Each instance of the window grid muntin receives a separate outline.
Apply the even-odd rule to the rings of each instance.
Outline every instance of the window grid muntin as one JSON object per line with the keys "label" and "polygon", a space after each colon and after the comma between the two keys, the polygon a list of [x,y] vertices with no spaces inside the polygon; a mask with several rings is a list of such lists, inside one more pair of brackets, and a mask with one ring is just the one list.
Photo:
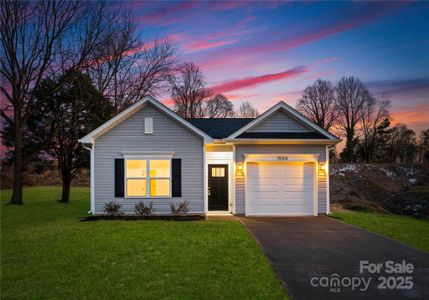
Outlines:
{"label": "window grid muntin", "polygon": [[[159,158],[143,158],[139,159],[125,159],[125,169],[127,164],[126,162],[129,160],[145,160],[146,162],[146,177],[127,177],[127,170],[125,170],[124,182],[125,186],[125,198],[171,198],[172,196],[172,166],[171,159]],[[170,175],[169,177],[151,177],[150,174],[150,161],[152,160],[162,160],[169,161]],[[127,181],[127,179],[135,179],[146,180],[146,196],[128,196]],[[150,181],[152,179],[169,179],[169,194],[166,196],[151,196],[151,192]]]}

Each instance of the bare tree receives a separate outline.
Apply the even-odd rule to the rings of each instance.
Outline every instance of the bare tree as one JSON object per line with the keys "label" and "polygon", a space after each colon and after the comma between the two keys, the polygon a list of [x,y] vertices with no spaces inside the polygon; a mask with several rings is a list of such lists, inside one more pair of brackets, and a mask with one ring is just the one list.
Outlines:
{"label": "bare tree", "polygon": [[255,118],[260,115],[259,114],[258,110],[252,106],[249,102],[245,101],[247,102],[243,102],[238,109],[237,113],[235,114],[239,117],[246,118]]}
{"label": "bare tree", "polygon": [[0,1],[1,52],[0,56],[2,83],[0,90],[6,100],[1,111],[2,116],[10,126],[14,126],[14,158],[13,191],[10,203],[17,204],[23,204],[22,197],[23,141],[23,129],[31,112],[30,107],[34,98],[34,92],[44,79],[58,77],[63,69],[76,70],[81,68],[88,59],[94,59],[94,49],[102,45],[108,36],[109,23],[105,21],[108,10],[106,5],[102,2],[52,1]]}
{"label": "bare tree", "polygon": [[339,129],[342,130],[346,138],[346,144],[341,156],[348,161],[352,161],[354,157],[354,150],[358,140],[356,134],[358,124],[361,122],[364,108],[367,102],[371,101],[372,97],[367,88],[362,81],[353,77],[343,77],[337,84],[335,89],[336,93],[336,108],[338,111],[338,121]]}
{"label": "bare tree", "polygon": [[88,73],[92,79],[94,84],[101,93],[112,102],[116,113],[118,113],[148,94],[155,95],[167,88],[167,79],[171,76],[172,68],[176,62],[175,57],[176,48],[172,42],[166,39],[157,39],[148,43],[144,43],[136,34],[136,24],[128,11],[114,16],[114,31],[105,47],[99,48],[98,59],[90,63],[86,68]]}
{"label": "bare tree", "polygon": [[172,88],[172,96],[174,103],[174,110],[180,115],[185,118],[199,118],[204,117],[204,102],[212,95],[212,91],[206,88],[205,78],[199,67],[193,63],[184,63],[177,68],[176,72],[176,76],[172,76],[169,80]]}
{"label": "bare tree", "polygon": [[234,106],[232,102],[227,99],[227,97],[221,94],[217,94],[206,102],[204,110],[205,112],[205,117],[212,118],[222,118],[233,117],[235,112],[234,111]]}
{"label": "bare tree", "polygon": [[6,109],[10,109],[11,113],[7,114],[4,109],[1,110],[2,116],[9,124],[15,127],[14,165],[13,190],[11,204],[23,204],[22,197],[22,179],[23,159],[22,154],[23,148],[22,133],[25,122],[29,114],[29,105],[33,99],[31,90],[39,85],[45,74],[53,63],[53,55],[54,47],[71,25],[78,9],[78,2],[39,2],[35,3],[15,1],[2,1],[0,21],[1,27],[1,71],[3,84],[0,88],[3,95],[8,101]]}
{"label": "bare tree", "polygon": [[386,119],[389,118],[389,114],[388,109],[390,105],[390,100],[381,100],[371,99],[365,103],[362,114],[361,126],[362,134],[361,142],[360,144],[363,156],[363,160],[367,162],[373,162],[374,154],[377,144],[379,132]]}
{"label": "bare tree", "polygon": [[335,98],[334,89],[331,82],[326,80],[319,79],[310,86],[304,89],[302,98],[298,101],[297,110],[316,124],[325,129],[328,130],[332,127],[338,115],[337,111],[335,108]]}

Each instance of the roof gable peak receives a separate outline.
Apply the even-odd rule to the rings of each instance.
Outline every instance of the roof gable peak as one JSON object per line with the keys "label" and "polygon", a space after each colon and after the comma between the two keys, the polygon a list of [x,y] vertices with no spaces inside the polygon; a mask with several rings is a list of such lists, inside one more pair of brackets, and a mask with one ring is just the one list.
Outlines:
{"label": "roof gable peak", "polygon": [[144,98],[138,101],[120,113],[110,119],[89,133],[79,140],[79,142],[88,144],[92,144],[94,140],[108,131],[112,128],[126,119],[144,107],[144,105],[149,103],[166,114],[168,116],[174,119],[179,123],[183,125],[192,131],[204,138],[205,142],[213,140],[212,138],[202,131],[193,125],[151,96],[145,96]]}
{"label": "roof gable peak", "polygon": [[313,129],[317,132],[321,134],[331,140],[339,141],[338,138],[319,126],[314,123],[308,119],[289,105],[282,100],[278,102],[259,116],[226,138],[229,139],[234,139],[243,133],[259,124],[270,116],[276,112],[280,110],[284,110],[284,112],[292,117],[302,124]]}

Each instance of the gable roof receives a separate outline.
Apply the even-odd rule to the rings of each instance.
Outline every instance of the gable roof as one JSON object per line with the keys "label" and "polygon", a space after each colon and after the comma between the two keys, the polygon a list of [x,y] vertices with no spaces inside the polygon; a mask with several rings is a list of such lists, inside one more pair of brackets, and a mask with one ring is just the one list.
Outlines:
{"label": "gable roof", "polygon": [[[251,128],[259,124],[264,120],[265,120],[270,116],[277,111],[282,110],[298,121],[307,126],[313,129],[318,133],[324,137],[324,139],[335,141],[341,141],[337,137],[327,131],[314,123],[305,117],[283,101],[280,101],[275,105],[253,120],[227,137],[227,139],[233,139],[237,138]],[[296,138],[301,139],[301,136]]]}
{"label": "gable roof", "polygon": [[163,112],[168,116],[169,116],[193,132],[202,137],[203,137],[206,142],[213,140],[211,137],[171,110],[169,108],[150,96],[146,96],[141,100],[132,105],[97,128],[89,133],[79,140],[79,142],[88,144],[92,144],[96,138],[102,135],[118,124],[120,123],[138,111],[143,107],[149,103]]}
{"label": "gable roof", "polygon": [[[335,136],[312,122],[287,104],[281,101],[256,118],[200,118],[184,119],[166,106],[150,96],[147,96],[129,107],[80,139],[79,142],[86,144],[93,144],[94,140],[141,109],[145,105],[150,104],[188,129],[198,135],[204,138],[205,143],[212,142],[213,139],[224,139],[225,141],[246,140],[273,140],[310,141],[312,142],[329,141],[329,143],[336,143],[342,141]],[[245,132],[259,124],[277,111],[283,111],[302,124],[315,130],[315,132]]]}
{"label": "gable roof", "polygon": [[213,138],[218,139],[226,138],[227,137],[244,126],[250,122],[254,120],[254,118],[190,118],[186,120]]}

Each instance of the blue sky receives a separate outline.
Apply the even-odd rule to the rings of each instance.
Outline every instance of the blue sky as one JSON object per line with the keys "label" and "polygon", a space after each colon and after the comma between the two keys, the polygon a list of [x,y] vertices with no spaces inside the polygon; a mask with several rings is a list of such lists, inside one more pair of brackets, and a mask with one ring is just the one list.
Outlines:
{"label": "blue sky", "polygon": [[[328,79],[335,82],[343,76],[355,76],[364,81],[377,96],[386,95],[392,102],[391,112],[394,122],[404,122],[417,131],[429,128],[429,40],[429,2],[313,2],[309,1],[295,2],[182,2],[164,1],[160,2],[126,2],[137,18],[139,31],[143,38],[166,37],[178,44],[178,58],[182,61],[191,61],[199,65],[204,72],[209,86],[226,95],[236,105],[248,100],[262,112],[281,99],[294,106],[303,89],[318,78]],[[162,100],[168,101],[169,95],[165,95]]]}

